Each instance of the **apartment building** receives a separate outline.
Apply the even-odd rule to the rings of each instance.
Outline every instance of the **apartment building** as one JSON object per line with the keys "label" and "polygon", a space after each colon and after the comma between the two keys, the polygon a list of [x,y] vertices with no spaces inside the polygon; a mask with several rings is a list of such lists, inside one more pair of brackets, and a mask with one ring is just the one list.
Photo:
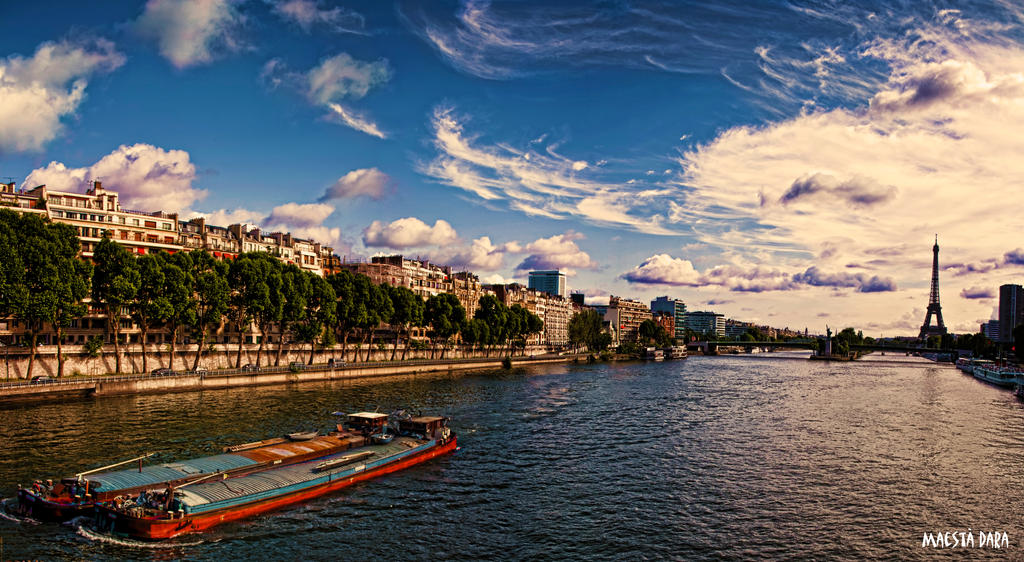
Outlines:
{"label": "apartment building", "polygon": [[608,307],[601,307],[604,311],[604,320],[612,331],[614,345],[629,342],[636,342],[639,338],[639,325],[645,320],[652,319],[652,313],[647,304],[641,302],[612,295],[609,299]]}
{"label": "apartment building", "polygon": [[538,316],[544,323],[544,332],[540,334],[532,334],[527,341],[527,345],[545,345],[555,347],[563,347],[569,345],[568,325],[570,320],[577,308],[570,299],[546,292],[538,289],[525,287],[516,283],[504,285],[487,285],[486,289],[491,290],[508,307],[518,304],[530,312]]}
{"label": "apartment building", "polygon": [[133,253],[144,254],[163,250],[173,253],[182,249],[178,239],[178,216],[173,213],[156,212],[152,213],[122,209],[118,193],[104,189],[98,180],[84,194],[47,189],[45,185],[28,190],[26,194],[45,202],[46,209],[51,220],[68,224],[74,227],[80,239],[82,256],[91,257],[95,248],[106,232],[110,232],[111,238],[124,246]]}

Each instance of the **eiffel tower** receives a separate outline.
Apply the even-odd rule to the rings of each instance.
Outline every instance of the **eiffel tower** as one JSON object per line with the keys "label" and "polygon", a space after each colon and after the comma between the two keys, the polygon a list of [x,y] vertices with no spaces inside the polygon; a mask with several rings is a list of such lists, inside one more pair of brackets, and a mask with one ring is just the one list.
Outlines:
{"label": "eiffel tower", "polygon": [[[939,248],[936,234],[935,244],[933,247],[933,258],[932,275],[929,302],[927,309],[926,317],[920,331],[919,339],[924,340],[933,335],[937,335],[941,336],[946,334],[947,330],[943,322],[941,308],[939,300],[939,283],[938,262]],[[933,327],[931,324],[933,313],[936,317],[937,325]]]}

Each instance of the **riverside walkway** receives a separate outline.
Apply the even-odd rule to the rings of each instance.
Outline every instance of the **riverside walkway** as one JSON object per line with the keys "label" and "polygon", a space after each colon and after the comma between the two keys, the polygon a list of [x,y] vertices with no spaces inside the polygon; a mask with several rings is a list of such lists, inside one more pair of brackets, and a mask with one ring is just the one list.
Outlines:
{"label": "riverside walkway", "polygon": [[[287,366],[263,367],[257,372],[229,369],[197,373],[188,371],[181,371],[159,376],[147,374],[123,375],[107,375],[92,377],[72,377],[34,382],[26,381],[0,384],[0,404],[132,394],[175,392],[333,380],[388,376],[471,369],[497,368],[502,366],[503,356],[444,360],[423,359],[419,360],[348,363],[339,365],[317,364],[293,368]],[[514,365],[566,362],[577,356],[548,354],[511,358]]]}

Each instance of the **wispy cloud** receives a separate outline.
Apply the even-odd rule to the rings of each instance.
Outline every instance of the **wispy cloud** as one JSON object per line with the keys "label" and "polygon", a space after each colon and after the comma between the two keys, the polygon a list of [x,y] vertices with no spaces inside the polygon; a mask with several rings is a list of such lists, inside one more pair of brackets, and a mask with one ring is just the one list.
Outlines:
{"label": "wispy cloud", "polygon": [[649,189],[650,186],[620,183],[599,179],[605,172],[585,160],[566,157],[556,152],[557,144],[551,144],[543,152],[528,148],[516,148],[507,144],[486,145],[478,142],[478,137],[466,133],[453,108],[439,106],[433,113],[434,143],[439,155],[431,162],[420,166],[420,171],[442,183],[464,190],[488,201],[507,200],[509,208],[531,215],[559,219],[578,217],[599,224],[622,227],[651,234],[671,234],[677,232],[663,226],[664,218],[660,213],[648,214],[649,209],[668,205],[667,201],[676,189]]}
{"label": "wispy cloud", "polygon": [[342,100],[358,100],[367,95],[370,90],[388,81],[392,75],[387,61],[383,59],[371,62],[356,60],[345,52],[323,59],[318,65],[305,72],[292,72],[281,59],[272,59],[265,63],[260,76],[271,88],[285,86],[299,92],[313,105],[327,110],[325,119],[350,127],[356,130],[383,139],[388,135],[375,123],[366,116],[342,104]]}
{"label": "wispy cloud", "polygon": [[125,58],[109,41],[98,39],[91,42],[79,44],[67,42],[46,42],[39,45],[32,57],[27,58],[14,54],[0,60],[0,121],[3,131],[0,135],[0,150],[37,151],[63,131],[62,118],[75,114],[85,95],[88,80],[94,75],[113,71],[124,64]]}
{"label": "wispy cloud", "polygon": [[380,129],[377,124],[347,108],[337,103],[330,103],[326,105],[331,112],[326,116],[327,120],[333,121],[339,123],[366,134],[382,139],[387,138],[387,134]]}
{"label": "wispy cloud", "polygon": [[315,27],[321,27],[329,31],[341,33],[355,33],[360,34],[365,32],[365,20],[362,15],[357,12],[338,6],[327,8],[321,0],[284,0],[273,2],[273,12],[286,21],[293,23],[307,33],[311,32]]}
{"label": "wispy cloud", "polygon": [[[400,13],[407,25],[451,65],[463,72],[490,79],[506,79],[566,66],[621,66],[677,73],[717,73],[720,68],[752,52],[756,44],[755,37],[764,37],[764,21],[794,19],[794,13],[784,5],[744,3],[744,10],[720,3],[712,5],[651,5],[607,4],[598,10],[585,5],[493,3],[480,0],[465,1],[451,16],[427,13],[419,3],[408,1],[400,5]],[[829,64],[840,64],[841,54],[816,52],[805,61],[794,55],[792,64],[825,72]],[[829,31],[849,33],[851,26],[838,21],[829,26]],[[796,52],[813,48],[796,46]]]}

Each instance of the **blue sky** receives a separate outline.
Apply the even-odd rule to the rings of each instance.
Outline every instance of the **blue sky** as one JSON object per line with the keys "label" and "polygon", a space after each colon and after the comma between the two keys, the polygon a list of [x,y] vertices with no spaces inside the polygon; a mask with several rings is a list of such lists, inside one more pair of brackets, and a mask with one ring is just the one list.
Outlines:
{"label": "blue sky", "polygon": [[6,32],[0,40],[0,173],[24,185],[80,190],[94,178],[121,192],[125,208],[174,211],[220,223],[246,222],[328,241],[347,257],[399,252],[468,268],[490,281],[523,280],[529,267],[569,270],[569,285],[598,300],[612,294],[644,299],[665,293],[685,300],[691,309],[714,309],[735,318],[795,328],[854,325],[873,336],[915,333],[925,314],[933,236],[940,235],[944,316],[952,329],[971,332],[992,315],[998,285],[1024,278],[1019,186],[1024,178],[1020,127],[1024,122],[1024,55],[1020,33],[1024,10],[1008,2],[761,2],[337,2],[326,0],[154,0],[85,6],[70,2],[5,3],[0,9]]}

